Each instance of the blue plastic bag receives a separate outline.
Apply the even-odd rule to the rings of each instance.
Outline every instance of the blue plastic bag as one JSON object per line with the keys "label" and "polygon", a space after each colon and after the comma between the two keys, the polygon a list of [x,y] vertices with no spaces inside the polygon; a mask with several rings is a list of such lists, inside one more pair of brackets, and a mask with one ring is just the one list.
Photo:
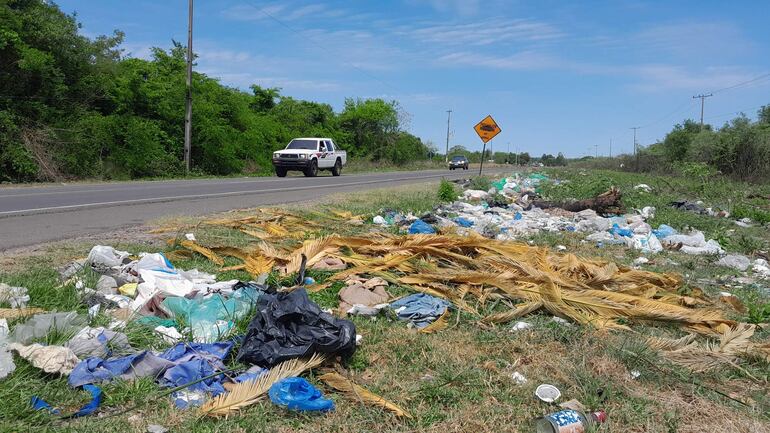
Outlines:
{"label": "blue plastic bag", "polygon": [[652,231],[653,234],[660,239],[661,239],[677,234],[677,230],[670,226],[665,224],[661,224],[658,228],[658,229]]}
{"label": "blue plastic bag", "polygon": [[[87,384],[82,387],[91,394],[92,400],[83,406],[76,412],[70,415],[65,416],[65,418],[74,418],[88,415],[94,412],[100,406],[102,398],[102,391],[98,386]],[[31,403],[34,410],[46,410],[55,415],[59,415],[61,414],[60,410],[53,407],[48,403],[36,396],[32,396]]]}
{"label": "blue plastic bag", "polygon": [[334,404],[332,400],[323,397],[322,393],[305,379],[297,377],[291,377],[279,381],[273,384],[270,388],[268,394],[272,402],[278,405],[283,406],[291,410],[306,411],[319,411],[324,412],[334,410]]}
{"label": "blue plastic bag", "polygon": [[612,228],[608,231],[614,235],[617,235],[625,237],[632,237],[634,232],[630,229],[626,228],[620,228],[618,224],[613,224]]}
{"label": "blue plastic bag", "polygon": [[514,220],[520,220],[522,219],[522,215],[521,213],[517,211],[515,215],[514,216]]}
{"label": "blue plastic bag", "polygon": [[461,217],[457,217],[454,221],[456,223],[460,226],[463,227],[470,227],[474,225],[475,224],[471,221],[465,218]]}
{"label": "blue plastic bag", "polygon": [[435,232],[434,228],[430,225],[421,220],[416,220],[410,227],[408,231],[409,234],[434,234]]}

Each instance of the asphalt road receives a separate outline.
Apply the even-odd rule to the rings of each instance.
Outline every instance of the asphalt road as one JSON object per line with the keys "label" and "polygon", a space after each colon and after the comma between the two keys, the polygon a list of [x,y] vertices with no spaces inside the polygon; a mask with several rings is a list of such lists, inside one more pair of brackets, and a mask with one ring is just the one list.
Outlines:
{"label": "asphalt road", "polygon": [[0,188],[0,251],[82,236],[115,231],[123,228],[141,225],[151,220],[169,216],[186,215],[201,215],[234,209],[313,200],[333,193],[348,192],[431,181],[444,177],[450,179],[472,176],[475,172],[471,169],[467,171],[430,170],[411,172],[397,172],[345,175],[333,177],[325,173],[315,178],[296,177],[278,178],[239,178],[196,180],[154,181],[60,185]]}

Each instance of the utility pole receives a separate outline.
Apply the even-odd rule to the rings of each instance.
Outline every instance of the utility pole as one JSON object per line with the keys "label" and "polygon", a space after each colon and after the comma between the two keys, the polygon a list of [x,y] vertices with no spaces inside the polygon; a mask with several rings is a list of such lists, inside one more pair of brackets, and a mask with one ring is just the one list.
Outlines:
{"label": "utility pole", "polygon": [[445,162],[448,163],[449,142],[450,126],[450,122],[452,110],[447,110],[448,115],[447,124],[446,146]]}
{"label": "utility pole", "polygon": [[632,127],[634,134],[633,136],[634,154],[636,158],[636,170],[638,173],[639,169],[639,156],[636,137],[636,131],[641,128],[639,127]]}
{"label": "utility pole", "polygon": [[694,96],[693,95],[693,99],[697,99],[700,98],[701,100],[701,109],[700,124],[700,128],[703,129],[704,121],[704,112],[705,98],[714,96],[711,92],[710,94],[702,94]]}
{"label": "utility pole", "polygon": [[188,33],[187,56],[186,99],[185,132],[184,141],[184,155],[186,174],[189,174],[191,163],[191,139],[192,105],[192,73],[193,51],[192,47],[193,17],[193,0],[188,0]]}

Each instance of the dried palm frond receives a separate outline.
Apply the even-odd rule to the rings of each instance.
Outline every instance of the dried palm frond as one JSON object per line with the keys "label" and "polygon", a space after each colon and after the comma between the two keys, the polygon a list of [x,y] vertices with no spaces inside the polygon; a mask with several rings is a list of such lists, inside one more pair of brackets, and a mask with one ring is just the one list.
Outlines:
{"label": "dried palm frond", "polygon": [[33,307],[29,307],[27,308],[0,308],[0,319],[15,319],[20,317],[24,317],[36,314],[45,312],[45,310],[41,308]]}
{"label": "dried palm frond", "polygon": [[446,309],[444,313],[437,319],[433,322],[427,326],[419,330],[420,333],[434,333],[444,329],[448,326],[447,320],[449,313],[449,309]]}
{"label": "dried palm frond", "polygon": [[263,256],[259,253],[248,256],[244,262],[244,268],[247,272],[256,278],[263,274],[271,272],[275,263],[274,260]]}
{"label": "dried palm frond", "polygon": [[256,403],[265,396],[271,386],[278,381],[290,377],[298,376],[306,371],[322,364],[325,359],[322,355],[315,354],[309,359],[293,359],[277,364],[266,373],[254,380],[240,383],[234,386],[229,393],[223,394],[208,401],[198,409],[201,415],[215,417],[226,417],[246,407]]}
{"label": "dried palm frond", "polygon": [[180,245],[188,249],[196,252],[204,256],[214,263],[220,266],[224,265],[224,260],[212,250],[208,248],[202,246],[193,241],[189,240],[184,240],[180,242]]}
{"label": "dried palm frond", "polygon": [[685,336],[678,339],[671,339],[660,337],[651,337],[647,338],[647,343],[651,348],[659,350],[668,351],[677,350],[685,347],[692,343],[695,340],[696,336],[695,334],[689,334]]}
{"label": "dried palm frond", "polygon": [[684,366],[696,372],[702,372],[716,369],[728,365],[739,368],[738,364],[740,360],[739,356],[752,350],[750,339],[756,329],[753,325],[739,324],[722,335],[718,343],[707,343],[703,345],[699,345],[693,342],[686,344],[684,339],[668,341],[661,339],[648,339],[650,346],[655,348],[666,347],[660,350],[663,356],[671,361]]}
{"label": "dried palm frond", "polygon": [[392,412],[397,416],[402,417],[413,418],[408,412],[397,405],[370,391],[354,383],[340,374],[332,372],[324,374],[318,377],[324,383],[334,389],[343,393],[348,399],[360,402],[372,406],[380,407]]}
{"label": "dried palm frond", "polygon": [[542,302],[524,302],[526,303],[517,304],[514,309],[499,313],[490,315],[484,318],[481,322],[488,323],[493,323],[497,324],[506,323],[542,308],[543,304]]}
{"label": "dried palm frond", "polygon": [[284,274],[291,274],[299,271],[302,263],[302,257],[303,255],[307,257],[306,266],[310,267],[325,257],[325,255],[337,249],[330,246],[332,237],[324,237],[318,239],[305,241],[301,247],[292,253],[287,264],[282,270]]}

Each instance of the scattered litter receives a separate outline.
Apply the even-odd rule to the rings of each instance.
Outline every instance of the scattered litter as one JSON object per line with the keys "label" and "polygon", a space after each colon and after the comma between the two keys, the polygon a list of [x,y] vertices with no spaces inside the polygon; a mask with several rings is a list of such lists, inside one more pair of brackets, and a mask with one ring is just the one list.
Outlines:
{"label": "scattered litter", "polygon": [[128,297],[132,297],[136,296],[137,286],[138,288],[138,283],[126,283],[118,288],[118,292],[123,295]]}
{"label": "scattered litter", "polygon": [[[70,415],[65,416],[65,418],[74,418],[88,415],[96,411],[100,405],[102,400],[102,391],[98,386],[92,385],[84,385],[83,389],[91,394],[91,400],[76,412]],[[60,415],[61,411],[53,407],[48,403],[35,395],[31,400],[31,406],[36,410],[46,410],[55,415]]]}
{"label": "scattered litter", "polygon": [[408,234],[435,234],[435,229],[430,225],[421,220],[417,220],[409,227]]}
{"label": "scattered litter", "polygon": [[648,258],[644,257],[639,257],[633,261],[633,264],[636,266],[640,266],[649,263],[650,261]]}
{"label": "scattered litter", "polygon": [[186,233],[185,236],[186,239],[190,241],[196,241],[195,235],[192,233]]}
{"label": "scattered litter", "polygon": [[762,278],[766,279],[770,279],[770,265],[768,265],[768,261],[764,259],[756,259],[753,264],[752,267],[753,272]]}
{"label": "scattered litter", "polygon": [[28,301],[29,303],[30,298],[26,287],[13,287],[3,283],[0,283],[0,304],[5,303],[9,303],[11,308],[26,308]]}
{"label": "scattered litter", "polygon": [[487,198],[488,198],[489,194],[488,192],[479,190],[472,190],[468,189],[470,190],[465,190],[463,194],[463,197],[468,200],[483,200]]}
{"label": "scattered litter", "polygon": [[97,282],[96,287],[96,291],[102,294],[116,294],[116,289],[118,288],[117,281],[113,277],[106,275],[102,275]]}
{"label": "scattered litter", "polygon": [[586,407],[578,400],[576,399],[572,399],[565,402],[559,403],[558,406],[565,409],[569,409],[583,412],[586,411]]}
{"label": "scattered litter", "polygon": [[125,264],[131,254],[129,252],[116,250],[110,246],[105,246],[97,245],[92,248],[88,256],[87,263],[99,273],[105,273],[111,269]]}
{"label": "scattered litter", "polygon": [[63,334],[71,333],[72,336],[86,325],[86,321],[83,317],[79,317],[76,312],[63,312],[61,313],[46,313],[38,314],[23,323],[18,324],[14,327],[11,340],[25,345],[30,343],[34,340],[43,338],[53,331]]}
{"label": "scattered litter", "polygon": [[309,277],[305,277],[303,284],[307,286],[312,286],[310,285],[316,284],[316,280],[314,278],[307,276]]}
{"label": "scattered litter", "polygon": [[741,271],[746,271],[751,264],[751,260],[747,257],[742,255],[736,254],[731,254],[724,256],[716,262],[717,265],[722,266],[729,267]]}
{"label": "scattered litter", "polygon": [[335,257],[330,257],[321,260],[313,265],[312,269],[316,270],[333,271],[343,270],[346,268],[346,264],[340,259]]}
{"label": "scattered litter", "polygon": [[510,330],[513,331],[520,331],[529,329],[533,328],[533,325],[527,322],[519,321],[512,326]]}
{"label": "scattered litter", "polygon": [[635,186],[634,187],[635,190],[639,190],[647,193],[651,193],[653,189],[648,185],[643,183]]}
{"label": "scattered litter", "polygon": [[735,310],[740,313],[744,313],[747,311],[746,308],[739,298],[731,293],[727,292],[720,292],[720,301],[724,302],[731,306]]}
{"label": "scattered litter", "polygon": [[284,360],[309,356],[314,353],[332,354],[348,358],[355,352],[355,325],[348,320],[338,319],[324,312],[313,302],[309,299],[306,290],[301,288],[289,292],[261,295],[257,301],[255,315],[250,323],[237,357],[237,361],[269,368]]}
{"label": "scattered litter", "polygon": [[268,395],[273,403],[291,410],[304,411],[316,411],[325,412],[334,410],[334,404],[332,400],[323,397],[322,393],[305,379],[298,377],[290,377],[279,381],[273,384],[270,388]]}
{"label": "scattered litter", "polygon": [[203,405],[209,397],[205,391],[199,390],[194,391],[187,389],[183,389],[172,393],[171,398],[176,408],[181,410],[193,407],[198,407]]}
{"label": "scattered litter", "polygon": [[556,323],[560,325],[567,326],[572,326],[572,324],[567,320],[563,318],[557,316],[553,316],[551,320]]}
{"label": "scattered litter", "polygon": [[557,251],[566,251],[567,249],[567,247],[563,245],[557,245],[556,248]]}
{"label": "scattered litter", "polygon": [[561,394],[558,388],[552,385],[548,384],[542,384],[537,387],[535,391],[535,395],[542,401],[548,403],[553,403],[560,398]]}
{"label": "scattered litter", "polygon": [[47,373],[59,373],[63,375],[69,375],[80,360],[70,348],[59,346],[44,346],[37,343],[27,346],[17,343],[13,343],[8,346],[9,350],[15,351],[35,367],[40,369]]}
{"label": "scattered litter", "polygon": [[587,414],[582,411],[567,409],[553,413],[537,419],[535,423],[535,431],[538,433],[577,433],[589,431],[594,431],[594,426],[605,422],[607,417],[605,412],[602,410]]}
{"label": "scattered litter", "polygon": [[125,334],[112,331],[103,327],[94,328],[86,326],[67,342],[64,346],[71,349],[77,357],[81,358],[96,357],[108,357],[115,350],[122,352],[134,351],[129,344],[127,336]]}
{"label": "scattered litter", "polygon": [[174,327],[167,327],[160,325],[154,328],[154,332],[161,335],[162,339],[167,343],[174,344],[184,339],[184,336]]}
{"label": "scattered litter", "polygon": [[632,370],[631,372],[630,370],[630,375],[631,379],[636,379],[640,377],[641,376],[641,372],[637,370]]}
{"label": "scattered litter", "polygon": [[651,206],[647,206],[638,211],[640,212],[639,213],[645,220],[654,218],[655,214],[656,208]]}
{"label": "scattered litter", "polygon": [[6,318],[2,318],[0,321],[0,379],[4,378],[14,371],[16,367],[8,347],[9,343],[8,339],[9,333],[9,329]]}
{"label": "scattered litter", "polygon": [[392,302],[390,306],[401,320],[408,320],[418,329],[426,327],[432,322],[438,319],[447,309],[452,304],[447,301],[424,293],[416,293]]}
{"label": "scattered litter", "polygon": [[514,382],[519,385],[523,385],[527,383],[528,381],[525,376],[521,373],[517,371],[516,371],[512,373],[511,377]]}
{"label": "scattered litter", "polygon": [[379,225],[385,226],[389,225],[385,218],[379,215],[378,215],[373,218],[373,223]]}
{"label": "scattered litter", "polygon": [[180,323],[185,323],[192,331],[193,341],[200,342],[211,342],[220,340],[228,334],[237,320],[245,316],[251,309],[259,294],[255,288],[242,288],[227,298],[218,293],[207,297],[196,297],[191,299],[183,297],[167,297],[161,302],[162,309],[167,312]]}
{"label": "scattered litter", "polygon": [[359,307],[360,311],[368,311],[364,307],[374,307],[380,305],[386,304],[390,296],[386,290],[388,283],[380,278],[375,278],[368,280],[362,280],[352,278],[347,280],[347,285],[339,293],[340,300],[339,311],[349,311],[355,307]]}
{"label": "scattered litter", "polygon": [[[156,424],[149,424],[147,427],[147,433],[165,433],[169,431],[166,427]],[[189,239],[194,241],[194,236],[193,239]]]}

